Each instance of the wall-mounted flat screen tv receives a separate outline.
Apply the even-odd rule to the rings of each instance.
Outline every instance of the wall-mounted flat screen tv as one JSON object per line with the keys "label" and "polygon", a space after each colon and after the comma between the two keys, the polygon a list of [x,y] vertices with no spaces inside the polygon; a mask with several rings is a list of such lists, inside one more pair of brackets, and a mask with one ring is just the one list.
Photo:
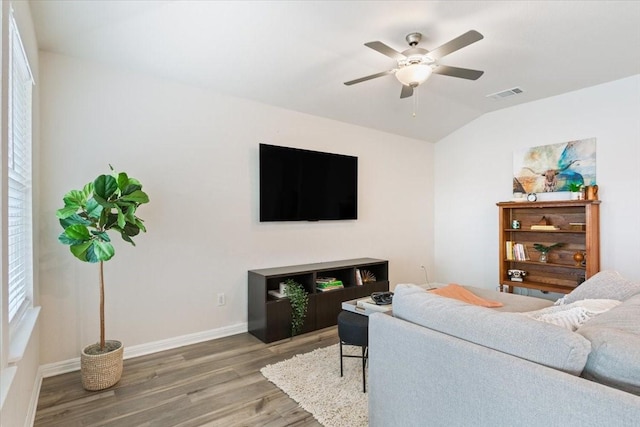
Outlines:
{"label": "wall-mounted flat screen tv", "polygon": [[358,157],[264,144],[260,144],[259,150],[260,176],[260,222],[289,221],[352,220],[357,219]]}

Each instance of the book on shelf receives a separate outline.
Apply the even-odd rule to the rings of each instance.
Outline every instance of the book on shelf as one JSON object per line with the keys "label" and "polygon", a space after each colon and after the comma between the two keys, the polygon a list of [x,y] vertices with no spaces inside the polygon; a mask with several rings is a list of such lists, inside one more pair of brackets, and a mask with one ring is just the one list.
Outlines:
{"label": "book on shelf", "polygon": [[322,292],[326,292],[335,290],[339,289],[343,289],[344,287],[341,283],[340,285],[324,287],[316,287],[317,291]]}
{"label": "book on shelf", "polygon": [[343,287],[343,283],[342,281],[333,279],[332,281],[316,281],[316,287],[319,288],[341,287]]}
{"label": "book on shelf", "polygon": [[363,284],[362,276],[360,270],[361,269],[356,269],[355,272],[356,285],[358,286],[362,286]]}
{"label": "book on shelf", "polygon": [[531,225],[531,230],[554,231],[557,230],[561,229],[557,226],[551,225],[541,225],[537,224],[539,225]]}
{"label": "book on shelf", "polygon": [[529,261],[530,259],[527,248],[524,244],[510,241],[506,241],[506,257],[508,261]]}

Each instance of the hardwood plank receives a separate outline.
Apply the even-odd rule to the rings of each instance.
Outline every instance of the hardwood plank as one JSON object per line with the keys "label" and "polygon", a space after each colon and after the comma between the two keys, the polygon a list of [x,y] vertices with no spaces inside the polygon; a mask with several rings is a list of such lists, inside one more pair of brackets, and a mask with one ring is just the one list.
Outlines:
{"label": "hardwood plank", "polygon": [[79,371],[44,379],[41,387],[34,426],[118,426],[179,427],[212,426],[321,426],[318,422],[285,394],[262,376],[260,369],[265,366],[317,348],[328,346],[338,342],[336,326],[266,345],[247,333],[182,347],[126,360],[122,380],[111,389],[90,393],[82,388]]}

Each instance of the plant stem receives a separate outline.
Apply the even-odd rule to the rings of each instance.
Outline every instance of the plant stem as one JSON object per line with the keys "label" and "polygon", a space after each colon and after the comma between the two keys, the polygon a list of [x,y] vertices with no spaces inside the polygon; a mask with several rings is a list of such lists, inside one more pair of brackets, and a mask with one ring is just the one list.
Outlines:
{"label": "plant stem", "polygon": [[104,310],[104,299],[105,295],[104,290],[104,270],[103,266],[104,262],[100,260],[99,276],[100,274],[100,309],[99,307],[100,315],[100,347],[103,351],[105,347],[105,333]]}

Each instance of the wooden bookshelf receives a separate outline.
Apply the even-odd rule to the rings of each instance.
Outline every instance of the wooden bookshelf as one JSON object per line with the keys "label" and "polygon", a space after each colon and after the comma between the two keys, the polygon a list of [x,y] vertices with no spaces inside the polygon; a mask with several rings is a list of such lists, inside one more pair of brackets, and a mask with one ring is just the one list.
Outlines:
{"label": "wooden bookshelf", "polygon": [[[569,293],[583,281],[598,272],[600,267],[599,220],[599,209],[600,201],[573,200],[568,201],[534,202],[497,202],[499,210],[499,282],[502,287],[508,286],[510,292],[515,287],[527,288],[560,293]],[[515,260],[507,254],[507,242],[520,243],[524,246],[530,258],[529,260]],[[533,243],[540,243],[548,246],[556,242],[564,245],[549,251],[547,263],[538,262],[540,253],[533,248]],[[525,270],[527,274],[522,282],[511,281],[507,273],[509,269]],[[531,226],[539,223],[544,217],[550,225],[556,226],[558,230],[532,230]],[[576,252],[584,254],[584,261],[578,266],[573,257]],[[520,228],[512,228],[513,220],[519,221]],[[584,224],[582,228],[571,224]]]}

